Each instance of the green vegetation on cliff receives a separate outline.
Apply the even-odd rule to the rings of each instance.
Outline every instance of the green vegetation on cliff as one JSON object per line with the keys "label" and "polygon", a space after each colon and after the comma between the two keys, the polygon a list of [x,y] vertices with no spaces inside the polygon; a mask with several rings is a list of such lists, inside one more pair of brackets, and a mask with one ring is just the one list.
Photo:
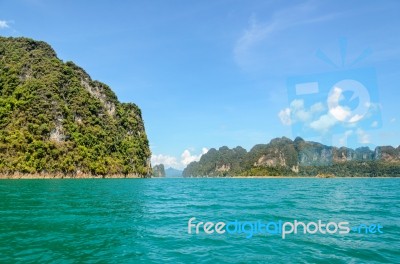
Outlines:
{"label": "green vegetation on cliff", "polygon": [[134,103],[120,103],[111,89],[106,85],[97,81],[93,81],[85,71],[71,62],[62,62],[51,47],[44,42],[23,38],[8,38],[0,37],[0,173],[6,174],[21,173],[49,173],[102,175],[113,174],[133,174],[144,176],[151,173],[150,162],[150,152],[140,109]]}
{"label": "green vegetation on cliff", "polygon": [[211,149],[201,157],[200,161],[190,163],[183,172],[183,177],[222,176],[310,176],[325,175],[341,177],[357,177],[400,176],[400,146],[396,148],[389,146],[378,147],[373,151],[366,147],[357,148],[355,150],[343,147],[339,148],[328,146],[315,142],[305,141],[298,137],[293,141],[284,137],[274,139],[268,144],[261,144],[255,145],[248,153],[245,149],[238,147],[231,149],[224,147],[219,148],[219,150]]}

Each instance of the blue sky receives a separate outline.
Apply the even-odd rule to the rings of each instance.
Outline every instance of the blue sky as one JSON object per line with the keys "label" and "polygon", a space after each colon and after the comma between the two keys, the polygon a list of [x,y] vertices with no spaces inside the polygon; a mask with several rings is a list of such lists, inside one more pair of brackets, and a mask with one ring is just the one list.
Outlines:
{"label": "blue sky", "polygon": [[[0,36],[23,36],[45,41],[52,45],[61,59],[73,61],[85,69],[92,77],[111,86],[121,101],[136,103],[141,107],[153,155],[153,164],[162,162],[169,166],[182,168],[212,147],[241,145],[247,149],[258,143],[267,143],[273,138],[283,136],[292,137],[299,135],[306,139],[353,147],[364,145],[399,145],[400,121],[398,106],[400,89],[400,1],[394,1],[204,1],[74,1],[19,0],[0,2]],[[330,85],[336,83],[335,78],[355,79],[366,86],[366,90],[335,90]],[[298,97],[295,86],[290,80],[320,85],[317,93]],[[365,91],[370,95],[361,112],[354,110],[364,97]],[[337,91],[342,91],[333,107],[329,104]],[[352,75],[353,69],[362,69],[360,74]],[[361,55],[360,61],[353,63]],[[356,100],[351,99],[355,92]]]}

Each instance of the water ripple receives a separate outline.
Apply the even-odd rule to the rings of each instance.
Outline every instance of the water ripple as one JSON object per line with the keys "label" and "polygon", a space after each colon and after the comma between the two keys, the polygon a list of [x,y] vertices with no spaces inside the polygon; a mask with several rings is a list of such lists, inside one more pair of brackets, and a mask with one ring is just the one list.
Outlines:
{"label": "water ripple", "polygon": [[[130,263],[135,262],[158,263],[311,263],[321,262],[336,263],[400,263],[400,254],[398,249],[400,232],[400,179],[107,179],[99,180],[88,179],[80,180],[0,180],[0,215],[0,263],[70,263],[83,262]],[[279,234],[256,234],[250,239],[245,239],[245,234],[229,235],[187,234],[187,223],[190,217],[196,217],[198,221],[275,221],[279,220],[288,221],[348,221],[352,223],[378,223],[384,226],[384,234],[311,235],[307,234],[289,235],[284,241]]]}

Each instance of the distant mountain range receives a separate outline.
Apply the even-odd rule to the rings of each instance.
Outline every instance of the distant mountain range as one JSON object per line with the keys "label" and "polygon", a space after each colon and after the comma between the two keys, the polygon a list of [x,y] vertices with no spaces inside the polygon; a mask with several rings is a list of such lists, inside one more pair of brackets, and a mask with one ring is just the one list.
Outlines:
{"label": "distant mountain range", "polygon": [[182,177],[182,171],[174,168],[168,167],[170,168],[166,169],[165,168],[164,164],[160,164],[153,166],[152,171],[153,171],[152,176],[155,177]]}
{"label": "distant mountain range", "polygon": [[171,167],[167,169],[166,168],[165,173],[166,177],[182,177],[182,171],[177,169],[171,168]]}
{"label": "distant mountain range", "polygon": [[321,144],[316,142],[306,141],[298,136],[294,141],[285,137],[272,139],[269,144],[260,144],[256,145],[248,152],[243,148],[239,146],[235,148],[231,149],[225,146],[217,150],[213,148],[203,155],[199,161],[190,163],[183,172],[183,177],[222,176],[301,176],[340,177],[368,177],[391,176],[395,177],[400,176],[400,146],[396,148],[391,146],[380,146],[372,150],[367,147],[362,147],[355,149],[343,147],[338,148]]}

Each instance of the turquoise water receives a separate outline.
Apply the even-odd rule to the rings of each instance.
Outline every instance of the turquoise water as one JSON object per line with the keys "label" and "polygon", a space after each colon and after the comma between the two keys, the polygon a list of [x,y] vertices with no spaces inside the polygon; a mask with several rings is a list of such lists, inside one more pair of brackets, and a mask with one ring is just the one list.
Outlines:
{"label": "turquoise water", "polygon": [[[206,179],[126,179],[44,180],[0,180],[0,263],[96,263],[133,263],[137,262],[158,263],[312,263],[320,262],[341,263],[400,263],[400,179]],[[256,234],[247,240],[245,234],[188,234],[188,219],[196,217],[195,223],[202,221],[224,222],[235,221],[295,221],[348,221],[350,226],[361,224],[382,224],[383,233],[368,234],[353,232],[346,234],[290,234],[284,239],[278,234]]]}

